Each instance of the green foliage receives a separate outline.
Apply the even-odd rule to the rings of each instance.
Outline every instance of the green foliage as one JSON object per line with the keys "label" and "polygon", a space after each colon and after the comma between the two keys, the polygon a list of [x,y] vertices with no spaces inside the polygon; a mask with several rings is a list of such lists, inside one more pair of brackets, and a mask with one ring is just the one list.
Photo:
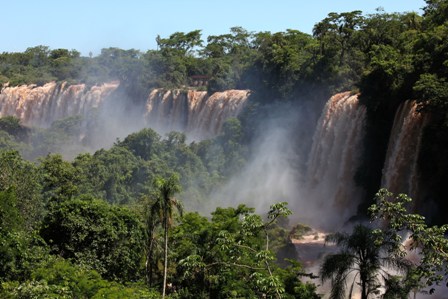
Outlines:
{"label": "green foliage", "polygon": [[297,275],[300,267],[297,263],[290,267],[281,270],[274,262],[275,256],[269,242],[272,236],[270,233],[276,220],[280,217],[287,216],[290,212],[285,203],[279,203],[272,206],[268,215],[268,219],[265,223],[259,215],[253,214],[253,209],[241,205],[236,208],[218,208],[213,212],[211,221],[196,214],[186,214],[179,225],[173,231],[173,241],[176,248],[174,255],[178,265],[172,276],[173,285],[180,289],[184,298],[204,297],[225,298],[232,297],[257,298],[261,297],[274,298],[317,298],[314,286],[302,284]]}
{"label": "green foliage", "polygon": [[[448,89],[447,84],[445,78],[438,78],[438,76],[434,74],[422,74],[419,80],[415,83],[414,90],[416,93],[419,101],[425,104],[426,107],[432,110],[437,110],[441,109],[444,111],[448,111]],[[448,116],[444,121],[448,122]],[[448,123],[444,124],[448,127]]]}
{"label": "green foliage", "polygon": [[385,189],[380,189],[376,196],[377,204],[370,206],[370,210],[373,219],[384,219],[387,225],[386,229],[376,231],[378,239],[386,240],[390,243],[393,254],[397,256],[404,256],[405,250],[402,246],[403,241],[400,232],[409,232],[410,247],[409,250],[415,250],[421,258],[418,264],[414,274],[428,287],[447,279],[448,271],[448,240],[445,235],[448,229],[448,225],[436,226],[429,226],[425,223],[425,219],[422,215],[408,213],[406,206],[412,199],[404,194],[394,195]]}
{"label": "green foliage", "polygon": [[246,161],[245,156],[247,154],[244,146],[243,145],[243,134],[241,124],[239,120],[235,118],[230,118],[224,123],[223,127],[222,132],[216,139],[216,144],[222,150],[223,158],[222,166],[220,171],[224,176],[229,177],[233,174],[237,173],[241,170],[244,165]]}
{"label": "green foliage", "polygon": [[306,234],[312,232],[312,228],[307,225],[298,223],[300,224],[297,224],[291,229],[290,234],[290,238],[295,239],[301,239]]}
{"label": "green foliage", "polygon": [[197,68],[197,63],[198,64],[194,58],[194,49],[202,45],[201,33],[199,29],[188,33],[177,32],[172,34],[169,38],[162,38],[158,35],[156,39],[157,44],[160,49],[160,55],[154,56],[157,60],[150,61],[150,65],[156,70],[161,85],[166,86],[181,86],[187,84],[187,78],[190,68]]}
{"label": "green foliage", "polygon": [[[130,135],[123,141],[119,141],[109,150],[100,150],[93,154],[81,154],[71,163],[64,161],[60,155],[50,154],[40,160],[40,172],[42,176],[41,182],[44,187],[43,193],[48,201],[61,200],[73,197],[74,195],[87,193],[99,198],[105,199],[109,202],[124,204],[137,202],[141,196],[150,192],[154,188],[147,182],[152,182],[156,176],[169,176],[177,172],[182,178],[181,183],[185,191],[185,196],[189,198],[193,206],[199,206],[214,184],[220,183],[225,175],[236,170],[229,171],[230,168],[236,166],[241,167],[243,158],[239,156],[241,148],[237,143],[242,138],[238,137],[233,138],[230,133],[226,137],[215,142],[214,148],[221,150],[224,146],[228,149],[227,154],[229,160],[235,161],[225,168],[225,157],[214,156],[208,147],[198,153],[197,144],[186,145],[185,135],[175,132],[170,133],[163,139],[151,129],[144,129],[141,131]],[[216,163],[206,159],[219,160],[219,167],[206,169],[205,163]],[[198,155],[203,153],[204,157]]]}
{"label": "green foliage", "polygon": [[[316,298],[314,285],[301,283],[296,273],[298,266],[282,270],[276,264],[275,250],[280,249],[287,241],[287,232],[275,224],[277,220],[290,214],[285,202],[272,205],[265,222],[251,209],[242,205],[234,209],[217,209],[210,220],[196,214],[187,214],[180,219],[180,226],[174,226],[174,203],[172,195],[179,190],[179,179],[174,176],[156,180],[153,188],[148,188],[147,211],[144,221],[135,213],[124,207],[113,206],[102,200],[95,199],[89,194],[105,192],[107,187],[100,186],[106,176],[121,175],[122,170],[112,165],[131,165],[130,178],[139,172],[139,164],[166,160],[181,171],[180,161],[187,155],[196,156],[185,143],[185,135],[171,132],[166,139],[156,141],[154,145],[162,149],[147,161],[132,154],[134,144],[126,141],[126,148],[118,142],[111,150],[81,155],[71,164],[58,155],[49,155],[40,161],[40,165],[27,173],[35,175],[34,193],[41,194],[49,201],[43,221],[35,224],[42,238],[25,233],[24,216],[18,203],[18,186],[10,183],[5,185],[11,188],[0,192],[1,201],[2,231],[0,235],[2,298],[29,298],[45,296],[49,298],[95,298],[103,296],[123,296],[129,298],[156,298],[160,296],[157,292],[148,292],[142,284],[143,275],[143,260],[147,260],[147,278],[153,286],[167,285],[166,293],[183,298],[194,298],[212,296],[219,298],[231,296],[258,297],[264,294],[268,297]],[[239,122],[230,122],[217,146],[235,146],[240,136]],[[4,153],[6,160],[15,165],[25,164],[17,153]],[[133,207],[142,215],[143,207],[135,199]],[[123,282],[138,281],[137,285],[122,285],[111,280]],[[190,158],[198,163],[202,163],[199,158]],[[123,157],[132,157],[129,164]],[[162,283],[162,276],[166,276],[166,283]],[[169,173],[169,169],[164,164],[163,169]],[[148,177],[139,181],[143,183],[148,181]],[[119,186],[127,184],[120,181]],[[144,237],[146,229],[146,244]]]}
{"label": "green foliage", "polygon": [[17,142],[15,137],[3,131],[0,131],[0,150],[5,151],[16,151],[25,150],[23,149],[27,147],[22,143]]}
{"label": "green foliage", "polygon": [[[17,152],[3,150],[0,154],[0,235],[2,298],[60,297],[157,297],[139,285],[121,285],[103,279],[126,281],[140,279],[144,259],[154,285],[161,284],[162,257],[161,235],[172,217],[163,202],[145,200],[144,196],[156,195],[168,181],[159,181],[161,185],[150,185],[156,178],[177,175],[181,178],[173,187],[182,185],[182,195],[192,207],[200,207],[212,190],[242,168],[247,158],[247,145],[257,123],[272,111],[273,103],[287,100],[300,104],[304,101],[316,101],[338,90],[360,88],[360,102],[368,108],[367,134],[363,166],[357,177],[369,196],[378,189],[390,129],[396,109],[404,100],[417,99],[423,112],[431,111],[431,118],[424,134],[420,160],[423,188],[431,199],[446,207],[442,201],[448,161],[445,149],[448,142],[448,93],[446,86],[448,71],[447,1],[443,0],[427,0],[423,17],[413,13],[386,13],[378,9],[376,14],[364,15],[359,11],[331,13],[314,27],[313,36],[291,29],[281,32],[250,32],[240,27],[233,27],[228,34],[208,36],[206,44],[202,39],[200,30],[174,33],[167,38],[157,37],[158,49],[145,52],[112,48],[103,49],[97,57],[82,57],[76,50],[54,49],[44,46],[28,48],[24,53],[0,53],[0,82],[15,85],[27,83],[43,84],[55,80],[92,84],[119,79],[125,96],[143,102],[149,89],[155,87],[188,87],[197,75],[207,80],[207,91],[212,92],[232,88],[251,89],[253,95],[243,117],[226,121],[221,135],[214,139],[187,144],[185,135],[173,132],[163,138],[150,129],[145,129],[116,142],[110,149],[80,155],[72,162],[64,161],[61,156],[47,153],[60,151],[62,145],[78,141],[82,118],[74,117],[58,121],[45,130],[25,129],[15,117],[0,118],[0,148],[22,150],[26,157],[44,156],[37,166],[23,160]],[[188,212],[163,240],[170,240],[165,275],[172,284],[168,291],[181,298],[273,297],[316,298],[315,286],[301,283],[297,274],[301,269],[297,264],[281,270],[275,263],[275,251],[280,250],[288,239],[288,233],[274,222],[289,213],[284,203],[274,205],[265,220],[246,206],[226,209],[218,208],[209,219]],[[358,274],[367,283],[366,290],[375,291],[379,282],[386,287],[385,297],[402,296],[419,287],[420,279],[425,283],[440,281],[437,270],[445,270],[446,227],[427,227],[420,215],[406,216],[402,205],[390,206],[381,201],[373,210],[377,216],[386,216],[393,223],[392,232],[382,232],[388,243],[380,243],[400,258],[398,230],[411,230],[414,243],[422,252],[422,264],[402,277],[385,276],[382,282],[375,281],[369,274]],[[367,272],[374,273],[380,266],[374,259],[384,253],[373,245],[369,229],[357,228],[352,235],[341,235],[336,239],[345,249],[340,255],[329,258],[328,265],[343,272],[349,268],[358,248],[367,244],[373,259]],[[141,221],[137,214],[111,204],[129,205],[141,215],[145,214],[142,203],[155,209]],[[40,231],[52,251],[66,260],[48,258],[46,245],[31,232],[36,229]],[[343,279],[337,276],[325,276],[333,280],[336,292],[343,291]],[[363,244],[342,242],[360,236]],[[146,224],[146,242],[144,246],[142,222]],[[162,191],[156,199],[167,198]],[[380,192],[379,198],[391,196]]]}
{"label": "green foliage", "polygon": [[15,137],[15,139],[19,141],[23,141],[27,139],[28,135],[29,132],[27,128],[23,127],[20,123],[20,119],[16,117],[12,116],[7,116],[0,118],[0,130],[4,131],[10,135]]}
{"label": "green foliage", "polygon": [[161,50],[163,55],[171,55],[173,51],[177,52],[182,55],[190,54],[190,51],[195,48],[202,45],[201,34],[201,30],[195,30],[188,33],[177,32],[172,34],[168,39],[164,39],[159,36],[156,39],[157,43]]}
{"label": "green foliage", "polygon": [[107,288],[103,288],[98,291],[91,299],[99,299],[103,298],[118,299],[124,298],[135,299],[156,299],[161,298],[159,293],[154,290],[148,291],[146,287],[140,286],[124,286],[116,284],[113,284]]}
{"label": "green foliage", "polygon": [[345,89],[349,88],[358,80],[363,68],[365,64],[365,54],[358,50],[361,46],[359,37],[362,31],[361,29],[365,23],[365,19],[362,15],[362,11],[353,11],[342,13],[329,13],[327,17],[314,26],[313,33],[314,37],[319,41],[319,53],[317,65],[323,76],[334,84],[340,85]]}
{"label": "green foliage", "polygon": [[107,287],[107,282],[103,280],[97,272],[92,270],[87,270],[72,264],[66,260],[56,257],[49,258],[49,261],[34,270],[32,274],[32,281],[27,283],[31,291],[36,292],[39,285],[43,286],[47,285],[48,289],[42,295],[49,295],[54,292],[54,296],[60,296],[68,298],[91,297],[102,287]]}
{"label": "green foliage", "polygon": [[79,180],[76,170],[69,162],[63,160],[62,156],[58,154],[50,154],[41,159],[40,167],[42,182],[44,196],[49,203],[58,203],[72,198],[78,194],[78,189],[77,184]]}
{"label": "green foliage", "polygon": [[10,189],[5,191],[0,191],[0,233],[4,233],[12,231],[16,231],[23,227],[23,220],[19,210],[17,206],[17,200],[16,195],[14,191]]}
{"label": "green foliage", "polygon": [[[445,207],[443,203],[439,198],[443,197],[443,181],[446,177],[443,171],[438,171],[439,167],[446,169],[447,161],[444,152],[439,150],[446,147],[447,141],[446,135],[447,113],[447,93],[445,85],[447,78],[447,42],[448,32],[446,24],[446,1],[426,1],[423,18],[413,13],[395,14],[377,13],[366,19],[366,25],[361,31],[363,44],[368,54],[365,67],[359,84],[361,93],[360,100],[367,108],[367,129],[363,156],[364,161],[358,173],[358,182],[366,188],[367,192],[366,197],[371,199],[380,186],[381,176],[381,168],[375,166],[383,164],[390,132],[395,113],[399,105],[406,100],[417,99],[419,103],[419,111],[432,113],[423,136],[420,163],[422,167],[421,188],[427,190],[426,198],[437,203],[440,207]],[[431,221],[444,222],[442,215],[435,215]]]}
{"label": "green foliage", "polygon": [[[131,134],[122,141],[118,141],[110,150],[98,150],[94,155],[86,154],[78,156],[73,163],[75,167],[80,173],[80,181],[78,187],[84,194],[86,192],[105,199],[111,203],[134,203],[144,195],[150,193],[155,187],[150,184],[157,176],[168,177],[174,174],[179,174],[185,197],[189,198],[192,207],[198,207],[216,182],[210,176],[223,176],[226,169],[223,165],[216,170],[222,173],[211,173],[215,169],[208,171],[203,165],[208,161],[201,161],[202,157],[196,152],[196,144],[187,145],[185,135],[177,132],[171,132],[164,138],[151,129],[144,129],[136,133]],[[220,158],[210,156],[214,153],[206,153],[212,158]],[[236,154],[234,151],[228,154]]]}
{"label": "green foliage", "polygon": [[15,140],[21,142],[13,147],[18,150],[29,160],[35,160],[50,153],[62,153],[63,149],[71,149],[63,151],[64,157],[72,157],[82,150],[82,146],[79,139],[81,126],[83,120],[81,116],[72,116],[53,122],[49,128],[32,128],[20,127],[12,133]]}
{"label": "green foliage", "polygon": [[149,160],[160,154],[161,150],[160,145],[160,140],[161,138],[159,134],[153,130],[148,128],[146,128],[136,133],[131,134],[124,139],[120,144],[122,146],[128,149],[136,156],[140,157],[145,160]]}
{"label": "green foliage", "polygon": [[3,194],[7,197],[11,199],[11,204],[19,211],[27,230],[32,230],[43,215],[43,203],[40,191],[40,177],[37,169],[35,165],[22,159],[18,153],[14,151],[2,151],[0,154],[0,192],[7,192]]}
{"label": "green foliage", "polygon": [[[381,277],[383,277],[386,283],[390,275],[387,271],[386,267],[395,269],[402,273],[406,273],[410,266],[401,256],[390,256],[386,253],[391,251],[391,244],[385,240],[381,241],[375,237],[372,229],[362,225],[356,225],[351,235],[343,233],[337,233],[327,236],[326,241],[333,243],[341,247],[341,252],[326,256],[321,266],[320,273],[322,281],[331,280],[331,293],[330,298],[343,298],[347,291],[350,298],[355,291],[355,286],[360,286],[361,298],[367,299],[372,294],[378,294],[382,284]],[[347,284],[347,280],[352,280],[349,285],[350,289],[346,290]],[[353,272],[353,278],[349,278],[349,274]]]}
{"label": "green foliage", "polygon": [[[175,175],[174,175],[166,179],[159,177],[156,178],[154,182],[155,188],[155,193],[151,203],[146,217],[148,218],[146,231],[149,232],[147,244],[147,259],[146,264],[149,265],[151,263],[150,259],[154,259],[153,254],[153,244],[155,236],[154,235],[155,227],[160,225],[163,230],[164,236],[164,262],[163,273],[162,296],[165,299],[167,283],[168,259],[168,233],[173,224],[175,209],[182,215],[182,207],[180,202],[174,198],[174,195],[180,191],[179,178]],[[147,273],[148,277],[152,276],[151,270],[148,266]]]}
{"label": "green foliage", "polygon": [[123,285],[116,282],[105,281],[96,271],[86,269],[73,264],[59,257],[52,257],[34,269],[30,279],[21,283],[16,281],[12,282],[2,283],[0,290],[0,294],[2,298],[18,298],[22,299],[35,298],[136,298],[160,298],[157,294],[138,284],[132,285]]}
{"label": "green foliage", "polygon": [[44,254],[45,250],[40,247],[43,242],[36,236],[33,230],[37,228],[45,210],[39,192],[39,188],[37,171],[34,165],[21,159],[17,152],[2,152],[0,155],[0,167],[2,175],[0,177],[0,281],[17,280],[26,279],[30,275],[33,265],[41,259]]}
{"label": "green foliage", "polygon": [[77,170],[81,173],[79,187],[86,193],[91,194],[104,199],[111,203],[118,203],[122,204],[130,202],[132,197],[135,199],[138,195],[141,188],[141,184],[144,179],[138,177],[147,175],[148,170],[146,165],[140,165],[141,161],[128,150],[123,147],[115,146],[108,150],[99,150],[92,156],[87,154],[79,156],[75,159],[74,165]]}
{"label": "green foliage", "polygon": [[431,25],[442,25],[445,21],[446,23],[446,18],[448,14],[448,4],[446,1],[442,0],[425,0],[426,4],[426,5],[423,9],[424,11],[425,21],[429,23]]}
{"label": "green foliage", "polygon": [[123,281],[132,281],[139,277],[139,273],[143,240],[143,228],[137,216],[128,209],[109,205],[103,201],[86,197],[67,200],[53,205],[44,219],[40,233],[44,239],[49,245],[53,254],[57,254],[76,263],[97,271],[105,278]]}
{"label": "green foliage", "polygon": [[29,279],[34,267],[47,258],[48,254],[43,241],[33,233],[26,232],[15,227],[8,231],[0,231],[0,282],[17,280],[15,281],[22,281]]}

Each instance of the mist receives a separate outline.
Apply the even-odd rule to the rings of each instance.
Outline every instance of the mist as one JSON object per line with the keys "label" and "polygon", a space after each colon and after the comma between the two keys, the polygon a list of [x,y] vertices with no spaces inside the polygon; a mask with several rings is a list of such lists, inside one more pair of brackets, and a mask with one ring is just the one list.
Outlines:
{"label": "mist", "polygon": [[[293,220],[302,222],[320,229],[338,229],[354,214],[361,195],[353,180],[359,161],[365,111],[358,108],[357,96],[347,93],[335,95],[322,110],[322,103],[305,99],[298,101],[267,105],[264,119],[257,120],[254,137],[247,163],[241,171],[230,178],[226,184],[211,193],[203,212],[207,214],[217,207],[237,206],[240,202],[256,209],[258,213],[265,213],[274,202],[286,201],[294,212]],[[249,90],[230,90],[209,95],[204,91],[187,91],[154,89],[144,98],[131,98],[119,84],[115,82],[89,87],[83,84],[68,86],[64,84],[48,83],[41,87],[31,85],[5,88],[0,95],[2,106],[1,115],[11,114],[20,118],[24,125],[50,127],[49,133],[35,136],[34,144],[40,146],[39,138],[48,143],[49,135],[56,143],[38,150],[38,154],[45,155],[49,152],[58,152],[68,159],[72,159],[82,152],[93,152],[101,148],[108,148],[117,141],[146,127],[151,127],[162,135],[173,130],[184,131],[189,141],[206,139],[218,135],[226,119],[239,116],[250,96]],[[71,139],[50,136],[61,131],[72,135]],[[66,118],[80,115],[80,123]]]}
{"label": "mist", "polygon": [[123,90],[119,88],[104,101],[101,106],[96,112],[96,114],[90,121],[89,128],[86,133],[86,137],[85,144],[88,144],[91,150],[97,150],[101,148],[109,148],[118,139],[122,139],[130,134],[138,131],[146,127],[146,123],[143,115],[145,107],[145,99],[137,100],[133,100],[128,97]]}
{"label": "mist", "polygon": [[302,173],[299,163],[301,158],[297,150],[294,146],[293,140],[296,127],[286,125],[299,121],[298,114],[282,111],[290,114],[281,119],[274,116],[270,119],[263,120],[263,128],[259,130],[259,135],[254,143],[250,157],[247,164],[241,172],[233,176],[225,186],[214,192],[210,201],[212,209],[217,206],[225,207],[228,206],[235,206],[242,203],[255,208],[260,213],[266,212],[271,204],[282,201],[287,201],[294,207],[301,199],[299,184]]}
{"label": "mist", "polygon": [[250,157],[247,164],[242,171],[231,178],[227,184],[212,194],[209,211],[218,206],[235,206],[242,203],[255,208],[258,213],[265,213],[273,203],[286,201],[295,214],[289,218],[295,222],[300,222],[321,230],[334,231],[344,226],[350,218],[354,216],[362,194],[355,185],[353,177],[359,164],[362,144],[365,111],[358,107],[357,97],[346,93],[332,98],[322,110],[322,106],[305,100],[299,105],[284,104],[270,108],[269,118],[260,122],[257,137],[253,144]]}
{"label": "mist", "polygon": [[[247,162],[241,171],[230,177],[226,183],[212,192],[200,209],[201,214],[208,215],[218,207],[235,207],[240,204],[255,208],[257,213],[265,214],[271,205],[285,200],[294,214],[289,218],[292,223],[303,223],[319,231],[332,232],[351,229],[350,218],[354,216],[363,195],[362,191],[355,183],[353,178],[360,165],[366,113],[365,108],[359,105],[357,95],[346,92],[335,95],[325,103],[302,100],[291,103],[269,104],[265,109],[269,111],[266,117],[258,121]],[[225,120],[239,115],[250,98],[250,92],[246,90],[221,92],[210,96],[205,92],[191,91],[185,92],[165,90],[153,90],[145,99],[131,99],[118,84],[87,87],[78,84],[68,88],[51,83],[42,87],[30,86],[14,87],[8,90],[3,89],[0,95],[2,106],[1,115],[10,114],[17,116],[27,125],[38,125],[52,129],[64,128],[71,123],[63,120],[81,114],[79,130],[74,132],[75,139],[60,145],[59,151],[67,158],[73,158],[81,152],[93,152],[101,148],[109,148],[114,142],[146,127],[154,128],[160,135],[174,130],[184,131],[189,140],[200,140],[218,135]],[[315,263],[306,271],[319,272]],[[188,194],[179,194],[185,201],[189,201]],[[312,250],[322,252],[315,244]],[[23,94],[28,94],[29,101],[24,100]],[[422,293],[417,298],[427,298]]]}
{"label": "mist", "polygon": [[71,160],[84,151],[91,153],[99,149],[111,147],[116,141],[147,127],[153,128],[162,136],[172,131],[183,131],[190,142],[211,138],[219,133],[226,119],[237,116],[241,112],[250,93],[249,90],[229,90],[208,95],[206,91],[190,91],[155,89],[149,93],[138,98],[129,95],[118,81],[91,86],[85,84],[69,85],[65,83],[59,84],[52,82],[42,86],[26,85],[11,87],[5,86],[0,92],[0,116],[12,115],[20,119],[21,124],[27,127],[36,128],[32,140],[33,145],[37,150],[26,156],[32,159],[52,152],[62,154],[64,158]]}

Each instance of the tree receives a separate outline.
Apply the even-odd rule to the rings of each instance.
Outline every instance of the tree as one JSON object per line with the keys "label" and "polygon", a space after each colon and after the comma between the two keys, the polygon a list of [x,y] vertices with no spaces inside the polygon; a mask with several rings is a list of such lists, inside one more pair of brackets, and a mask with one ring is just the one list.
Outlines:
{"label": "tree", "polygon": [[162,38],[159,36],[157,36],[156,41],[161,50],[163,55],[171,55],[172,53],[177,54],[184,56],[191,53],[191,52],[195,47],[202,46],[201,30],[196,30],[186,33],[180,32],[176,32],[170,35],[169,38]]}
{"label": "tree", "polygon": [[183,298],[314,298],[318,298],[315,292],[315,287],[311,284],[303,284],[299,279],[301,269],[299,264],[293,262],[292,267],[280,268],[275,261],[275,253],[288,242],[288,233],[276,224],[277,220],[290,214],[285,202],[272,205],[267,215],[267,220],[263,220],[261,216],[254,214],[254,209],[241,204],[236,208],[217,208],[212,214],[211,221],[195,213],[191,213],[184,216],[180,224],[173,230],[176,249],[174,255],[178,261],[174,283]]}
{"label": "tree", "polygon": [[145,160],[149,160],[160,154],[161,151],[160,144],[161,137],[157,132],[152,129],[148,128],[144,128],[138,132],[128,135],[119,145],[124,147],[128,149],[136,156],[140,157]]}
{"label": "tree", "polygon": [[8,232],[17,230],[23,226],[23,220],[19,210],[17,207],[17,200],[16,195],[12,188],[5,191],[0,191],[0,234]]}
{"label": "tree", "polygon": [[215,161],[222,160],[219,171],[225,176],[229,177],[233,174],[238,172],[244,165],[247,153],[247,149],[243,144],[243,135],[241,123],[237,118],[229,118],[224,123],[222,129],[222,133],[213,140],[213,144],[209,147],[206,153],[210,157],[200,157],[204,159],[204,164],[207,164],[207,158]]}
{"label": "tree", "polygon": [[26,55],[28,59],[25,64],[29,64],[35,67],[41,67],[46,65],[48,61],[48,56],[50,51],[48,46],[38,45],[40,46],[31,47],[26,49],[25,54]]}
{"label": "tree", "polygon": [[41,159],[40,170],[42,174],[41,177],[42,179],[43,193],[46,199],[50,203],[61,202],[72,198],[79,193],[77,184],[79,181],[79,176],[74,166],[68,162],[63,160],[62,156],[58,154],[50,154]]}
{"label": "tree", "polygon": [[90,163],[88,162],[83,165],[81,159],[76,162],[80,162],[81,170],[85,175],[81,178],[84,180],[80,183],[80,187],[84,188],[88,185],[96,194],[101,196],[111,203],[117,203],[122,204],[130,202],[133,198],[139,196],[136,190],[138,186],[138,177],[144,164],[139,158],[124,146],[115,146],[108,150],[103,149],[96,152],[93,156]]}
{"label": "tree", "polygon": [[[438,111],[448,111],[448,90],[447,83],[445,78],[440,78],[435,74],[422,74],[419,79],[415,84],[413,88],[416,94],[417,98],[419,102],[424,104],[425,109],[429,110]],[[448,125],[448,117],[445,117],[445,125]]]}
{"label": "tree", "polygon": [[265,249],[259,252],[255,252],[255,255],[264,263],[269,275],[267,279],[260,273],[256,272],[252,275],[256,278],[256,282],[259,286],[260,290],[266,293],[265,295],[269,295],[278,299],[281,298],[281,293],[283,293],[284,289],[278,277],[274,276],[269,261],[272,258],[270,248],[269,228],[281,217],[287,217],[293,213],[287,207],[287,202],[280,202],[275,204],[271,205],[267,215],[268,221],[264,223],[259,215],[250,215],[246,216],[242,224],[243,228],[247,230],[246,234],[252,234],[256,235],[258,231],[262,230],[264,232],[265,242]]}
{"label": "tree", "polygon": [[162,38],[158,35],[156,39],[157,44],[160,49],[160,56],[152,55],[152,57],[157,59],[150,62],[151,68],[157,69],[157,77],[159,77],[160,85],[167,86],[174,86],[178,87],[187,84],[187,76],[192,74],[188,72],[198,66],[198,60],[195,56],[195,49],[202,46],[201,30],[195,30],[187,33],[176,32],[169,36],[169,38]]}
{"label": "tree", "polygon": [[40,177],[37,168],[33,163],[23,160],[17,151],[4,151],[0,153],[0,192],[6,192],[3,196],[11,196],[15,198],[15,204],[24,222],[25,227],[28,232],[34,230],[44,214],[42,197],[40,193],[41,187],[39,183]]}
{"label": "tree", "polygon": [[207,40],[207,44],[204,48],[202,52],[203,55],[210,58],[220,58],[230,53],[232,46],[233,39],[231,34],[223,34],[225,35],[221,35],[213,36],[215,35],[208,36]]}
{"label": "tree", "polygon": [[442,25],[446,20],[448,13],[448,2],[445,0],[425,0],[425,1],[427,5],[423,8],[426,21],[430,24],[437,25]]}
{"label": "tree", "polygon": [[[154,184],[156,188],[156,194],[154,198],[154,201],[150,208],[150,213],[151,217],[157,217],[161,225],[164,232],[164,262],[163,285],[162,297],[165,298],[166,292],[167,273],[168,263],[168,232],[173,223],[174,213],[176,209],[182,214],[182,208],[180,202],[174,198],[174,195],[180,191],[179,178],[175,175],[174,175],[166,179],[162,178],[156,178]],[[155,224],[154,220],[152,223]]]}
{"label": "tree", "polygon": [[143,244],[143,227],[138,216],[127,208],[110,205],[102,200],[94,199],[88,196],[84,196],[54,204],[44,219],[39,235],[51,246],[51,252],[76,263],[98,271],[104,278],[123,281],[129,281],[138,278],[141,265],[141,255]]}
{"label": "tree", "polygon": [[42,251],[37,244],[41,245],[40,239],[36,237],[35,230],[40,223],[44,212],[38,179],[37,169],[34,164],[23,160],[17,152],[13,151],[2,151],[0,154],[0,281],[17,280],[25,279],[28,277],[33,264],[42,258]]}
{"label": "tree", "polygon": [[326,47],[336,46],[331,43],[336,43],[339,47],[338,52],[339,50],[338,61],[340,66],[344,61],[345,54],[352,41],[352,38],[354,34],[360,27],[363,23],[362,11],[353,11],[339,14],[334,12],[327,14],[329,16],[314,26],[313,31],[314,36],[321,42],[321,54],[325,54]]}
{"label": "tree", "polygon": [[34,264],[30,277],[24,281],[14,281],[2,282],[0,290],[0,298],[7,298],[91,298],[95,299],[104,298],[116,298],[143,299],[160,298],[159,294],[152,290],[147,290],[144,285],[135,283],[123,285],[115,281],[108,281],[102,278],[97,271],[87,269],[79,264],[73,264],[63,258],[56,256],[45,256],[45,258],[40,260]]}
{"label": "tree", "polygon": [[[369,210],[373,219],[380,219],[386,222],[387,228],[375,231],[377,239],[388,240],[391,245],[392,253],[396,256],[404,256],[406,249],[402,245],[403,240],[401,236],[403,232],[409,233],[410,247],[406,250],[414,250],[421,256],[420,261],[417,265],[415,273],[418,277],[418,280],[423,282],[426,286],[432,286],[444,280],[448,288],[448,239],[445,237],[448,230],[448,224],[440,226],[429,226],[425,223],[425,219],[422,215],[408,213],[406,206],[413,200],[406,195],[401,193],[397,196],[385,189],[381,189],[376,195],[376,199],[377,203],[371,206]],[[430,293],[434,293],[434,288],[430,288]]]}
{"label": "tree", "polygon": [[30,130],[20,124],[20,119],[14,116],[6,116],[1,118],[0,119],[0,130],[2,130],[6,132],[17,140],[22,141],[27,139]]}
{"label": "tree", "polygon": [[381,274],[384,277],[389,277],[388,273],[383,268],[383,266],[394,266],[399,270],[403,270],[408,266],[406,262],[398,258],[393,258],[382,254],[384,250],[388,249],[389,243],[379,243],[371,228],[358,224],[350,235],[343,233],[337,233],[327,236],[326,241],[330,242],[342,247],[342,250],[338,253],[326,256],[320,270],[321,278],[323,282],[329,279],[331,280],[332,288],[330,298],[344,298],[346,290],[347,280],[352,279],[348,298],[351,298],[356,284],[360,285],[361,291],[361,299],[367,299],[369,295],[377,293],[380,286],[380,282],[377,275]]}
{"label": "tree", "polygon": [[313,78],[323,78],[326,84],[335,84],[338,89],[349,89],[353,87],[359,79],[360,75],[364,71],[365,63],[364,64],[365,54],[360,49],[359,38],[360,34],[360,30],[364,24],[364,18],[360,11],[354,11],[342,13],[329,13],[327,17],[313,27],[313,35],[319,43],[319,49],[316,49],[316,63],[313,69]]}

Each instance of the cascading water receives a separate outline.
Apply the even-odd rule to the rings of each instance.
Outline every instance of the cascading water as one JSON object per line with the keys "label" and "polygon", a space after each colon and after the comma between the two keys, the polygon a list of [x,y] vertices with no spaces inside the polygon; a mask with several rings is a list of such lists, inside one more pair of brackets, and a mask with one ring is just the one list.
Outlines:
{"label": "cascading water", "polygon": [[222,126],[226,119],[237,116],[241,111],[249,96],[250,90],[229,90],[221,92],[217,92],[209,96],[206,91],[195,91],[191,90],[184,92],[177,90],[167,90],[155,89],[150,94],[147,103],[146,119],[149,125],[164,131],[178,130],[187,132],[190,136],[202,138],[216,135],[221,130]]}
{"label": "cascading water", "polygon": [[166,90],[156,89],[152,91],[146,101],[146,107],[143,107],[143,100],[138,104],[130,99],[126,100],[126,94],[118,90],[119,82],[106,83],[88,88],[85,84],[69,85],[65,82],[60,84],[51,82],[42,86],[30,85],[25,85],[13,87],[3,86],[0,93],[0,117],[11,115],[18,117],[24,126],[48,128],[54,121],[68,117],[78,115],[82,117],[80,141],[86,134],[90,134],[91,147],[95,148],[108,146],[118,138],[124,137],[145,127],[150,127],[162,134],[175,130],[185,132],[190,139],[201,139],[211,137],[219,133],[225,120],[231,117],[236,117],[243,107],[250,94],[249,90],[231,90],[215,93],[209,96],[206,91],[194,91]]}
{"label": "cascading water", "polygon": [[64,118],[69,116],[80,115],[85,118],[91,113],[93,109],[99,108],[104,99],[118,87],[119,83],[115,82],[107,83],[89,88],[85,84],[69,85],[65,83],[59,84],[52,82],[42,86],[30,85],[25,85],[14,87],[7,87],[3,88],[0,94],[0,117],[11,115],[18,117],[25,126],[49,127],[53,121]]}
{"label": "cascading water", "polygon": [[[360,156],[362,152],[362,142],[364,134],[366,111],[365,107],[359,105],[357,95],[353,95],[348,92],[333,95],[327,103],[319,120],[314,137],[309,159],[305,187],[308,199],[316,211],[320,211],[320,215],[328,215],[328,219],[324,219],[326,228],[336,228],[332,225],[340,224],[353,214],[362,195],[362,190],[354,183],[354,176],[360,164]],[[310,223],[317,222],[310,219]]]}
{"label": "cascading water", "polygon": [[382,177],[381,186],[394,193],[405,193],[413,197],[417,195],[418,191],[418,184],[417,165],[418,157],[422,136],[422,130],[424,126],[424,118],[422,114],[417,111],[417,103],[414,101],[407,101],[402,103],[396,113],[392,129],[389,140],[387,152]]}

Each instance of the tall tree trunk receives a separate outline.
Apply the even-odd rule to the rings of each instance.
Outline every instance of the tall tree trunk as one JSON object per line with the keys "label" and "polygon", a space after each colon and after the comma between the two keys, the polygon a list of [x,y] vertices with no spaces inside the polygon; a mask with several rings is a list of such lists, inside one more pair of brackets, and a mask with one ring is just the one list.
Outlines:
{"label": "tall tree trunk", "polygon": [[365,280],[361,279],[362,281],[361,285],[362,285],[361,295],[361,299],[366,299],[368,298],[367,289],[367,285]]}
{"label": "tall tree trunk", "polygon": [[164,252],[164,270],[163,283],[163,287],[162,298],[165,298],[166,292],[167,273],[168,259],[167,260],[168,252],[168,223],[167,219],[165,219],[164,224],[164,232],[165,236],[164,237],[165,241]]}
{"label": "tall tree trunk", "polygon": [[147,283],[151,288],[152,286],[152,277],[153,272],[152,261],[151,261],[154,243],[154,228],[153,226],[150,228],[150,232],[148,238],[147,244],[146,263],[145,261],[146,275]]}

